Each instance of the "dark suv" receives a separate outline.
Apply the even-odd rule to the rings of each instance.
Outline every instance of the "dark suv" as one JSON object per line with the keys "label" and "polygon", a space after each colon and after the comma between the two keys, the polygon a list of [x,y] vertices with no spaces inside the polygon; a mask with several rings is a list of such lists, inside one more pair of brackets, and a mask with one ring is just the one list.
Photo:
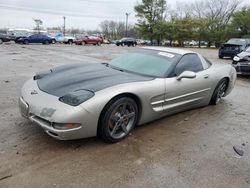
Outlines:
{"label": "dark suv", "polygon": [[2,44],[4,42],[9,42],[10,41],[10,37],[8,35],[0,33],[0,44]]}
{"label": "dark suv", "polygon": [[136,40],[133,38],[122,38],[121,40],[117,41],[116,40],[116,45],[119,46],[126,46],[124,45],[131,46],[136,46],[137,44]]}
{"label": "dark suv", "polygon": [[218,57],[219,55],[219,58],[227,57],[231,57],[232,58],[236,55],[244,50],[248,47],[250,46],[250,39],[233,38],[229,40],[220,47]]}

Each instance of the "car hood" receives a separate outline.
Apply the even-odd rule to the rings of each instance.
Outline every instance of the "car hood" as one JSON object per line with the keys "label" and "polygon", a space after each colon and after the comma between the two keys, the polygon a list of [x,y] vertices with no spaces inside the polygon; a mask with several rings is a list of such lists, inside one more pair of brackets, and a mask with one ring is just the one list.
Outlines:
{"label": "car hood", "polygon": [[242,52],[236,55],[239,56],[237,57],[243,58],[247,56],[250,56],[250,52],[242,51],[244,52]]}
{"label": "car hood", "polygon": [[240,44],[228,43],[224,43],[223,46],[227,47],[232,46],[237,47],[244,46]]}
{"label": "car hood", "polygon": [[113,69],[109,67],[104,64],[76,64],[74,65],[67,65],[52,69],[48,72],[44,72],[38,73],[34,78],[37,82],[39,89],[43,91],[52,95],[60,97],[66,94],[80,89],[89,90],[95,92],[103,89],[109,87],[115,86],[115,85],[127,83],[153,80],[154,78],[134,74]]}

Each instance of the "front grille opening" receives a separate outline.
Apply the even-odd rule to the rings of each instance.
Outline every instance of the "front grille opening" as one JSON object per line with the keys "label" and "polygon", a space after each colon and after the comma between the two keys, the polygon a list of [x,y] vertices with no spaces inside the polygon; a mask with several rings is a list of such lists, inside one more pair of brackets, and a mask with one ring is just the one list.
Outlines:
{"label": "front grille opening", "polygon": [[55,132],[48,131],[48,133],[54,136],[58,137],[58,134],[54,133]]}

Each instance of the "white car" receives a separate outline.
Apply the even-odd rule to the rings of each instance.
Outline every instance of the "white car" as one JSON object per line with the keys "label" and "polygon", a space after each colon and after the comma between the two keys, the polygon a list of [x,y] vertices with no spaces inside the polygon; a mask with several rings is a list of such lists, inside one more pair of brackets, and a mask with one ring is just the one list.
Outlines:
{"label": "white car", "polygon": [[64,36],[56,38],[56,41],[62,43],[69,44],[73,44],[76,40],[76,38],[72,36]]}

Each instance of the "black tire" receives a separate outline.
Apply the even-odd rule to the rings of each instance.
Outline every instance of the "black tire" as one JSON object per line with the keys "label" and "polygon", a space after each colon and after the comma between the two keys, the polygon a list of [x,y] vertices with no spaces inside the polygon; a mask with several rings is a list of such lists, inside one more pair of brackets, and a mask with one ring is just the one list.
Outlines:
{"label": "black tire", "polygon": [[97,42],[97,45],[100,46],[101,46],[101,42]]}
{"label": "black tire", "polygon": [[223,59],[223,56],[221,55],[219,55],[219,59]]}
{"label": "black tire", "polygon": [[138,115],[138,107],[136,103],[133,99],[126,97],[120,97],[113,100],[112,100],[108,103],[101,114],[98,127],[97,134],[103,140],[108,143],[115,143],[120,141],[130,134],[130,132],[134,127],[137,121]]}
{"label": "black tire", "polygon": [[73,41],[72,40],[68,40],[68,44],[72,45],[73,43]]}
{"label": "black tire", "polygon": [[56,40],[54,39],[52,39],[52,44],[55,44],[56,42]]}
{"label": "black tire", "polygon": [[226,78],[222,78],[224,79],[220,80],[215,89],[213,93],[212,97],[210,101],[210,104],[215,105],[217,105],[225,94],[226,91],[228,86],[228,80]]}
{"label": "black tire", "polygon": [[23,43],[24,44],[29,44],[29,41],[28,40],[24,40]]}

